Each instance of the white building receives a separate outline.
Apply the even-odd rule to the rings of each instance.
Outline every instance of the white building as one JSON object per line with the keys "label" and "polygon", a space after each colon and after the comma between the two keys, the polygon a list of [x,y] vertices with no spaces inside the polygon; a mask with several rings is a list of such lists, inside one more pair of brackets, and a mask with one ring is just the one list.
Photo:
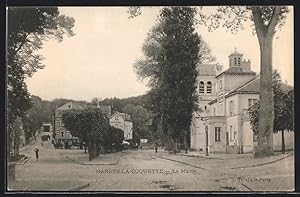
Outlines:
{"label": "white building", "polygon": [[133,139],[132,130],[133,124],[131,120],[130,121],[130,116],[128,114],[117,112],[116,112],[110,117],[109,124],[112,126],[116,128],[118,128],[124,131],[124,138],[125,140],[129,140]]}
{"label": "white building", "polygon": [[[191,138],[191,148],[204,152],[207,146],[210,153],[221,152],[236,153],[253,152],[255,138],[254,140],[253,132],[250,126],[248,110],[259,98],[260,82],[260,78],[255,72],[251,71],[251,64],[250,60],[243,60],[243,54],[236,52],[229,55],[229,68],[217,75],[217,65],[199,65],[199,75],[197,79],[198,86],[199,106],[198,110],[193,113],[190,136]],[[285,135],[287,147],[293,147],[293,131]],[[282,146],[277,133],[274,137],[274,146],[275,150]]]}

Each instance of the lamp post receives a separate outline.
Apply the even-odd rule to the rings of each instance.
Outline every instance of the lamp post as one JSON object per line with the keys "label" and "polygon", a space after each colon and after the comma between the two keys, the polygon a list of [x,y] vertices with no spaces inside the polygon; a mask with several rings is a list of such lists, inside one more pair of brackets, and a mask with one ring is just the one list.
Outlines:
{"label": "lamp post", "polygon": [[209,156],[208,149],[208,126],[205,127],[206,139],[206,155],[204,156]]}

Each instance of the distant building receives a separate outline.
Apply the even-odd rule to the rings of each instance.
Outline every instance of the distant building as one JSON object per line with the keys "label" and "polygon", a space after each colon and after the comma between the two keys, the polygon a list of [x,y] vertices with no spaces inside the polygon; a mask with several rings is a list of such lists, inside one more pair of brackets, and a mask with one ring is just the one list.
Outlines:
{"label": "distant building", "polygon": [[[203,151],[208,147],[209,152],[218,152],[235,153],[252,152],[256,143],[256,139],[251,128],[248,110],[252,105],[258,101],[260,93],[260,77],[255,72],[251,71],[251,64],[250,60],[243,60],[243,54],[236,51],[229,55],[229,68],[221,73],[217,73],[217,69],[216,65],[210,64],[203,64],[198,67],[199,74],[197,79],[198,105],[198,110],[193,113],[190,129],[190,138],[191,148],[198,150]],[[286,133],[286,147],[293,147],[293,132]],[[278,134],[274,134],[274,148],[275,150],[282,145]]]}
{"label": "distant building", "polygon": [[[62,117],[63,113],[67,110],[74,109],[95,108],[99,108],[107,118],[108,119],[110,118],[111,114],[111,106],[103,106],[98,104],[97,106],[93,105],[84,105],[78,102],[71,101],[57,108],[55,112],[54,121],[55,142],[55,143],[58,144],[64,145],[66,143],[70,145],[75,144],[73,143],[77,144],[80,142],[80,138],[71,135],[70,131],[67,130],[64,126],[62,121]],[[50,129],[51,131],[51,126],[48,128],[49,125],[45,123],[43,128]]]}
{"label": "distant building", "polygon": [[100,104],[98,102],[97,108],[99,108],[109,120],[110,116],[111,118],[111,111],[112,113],[111,106],[98,105]]}
{"label": "distant building", "polygon": [[116,128],[118,128],[124,131],[124,138],[125,140],[129,140],[133,139],[132,129],[133,125],[132,121],[130,119],[130,115],[123,113],[121,113],[117,111],[110,117],[109,122],[110,125]]}
{"label": "distant building", "polygon": [[76,142],[77,143],[79,142],[79,138],[71,135],[70,131],[66,130],[64,126],[62,121],[62,117],[63,113],[67,110],[74,109],[82,109],[85,107],[80,104],[76,102],[72,101],[69,102],[63,105],[56,109],[55,114],[54,126],[55,130],[55,143],[64,145],[66,143],[71,144]]}

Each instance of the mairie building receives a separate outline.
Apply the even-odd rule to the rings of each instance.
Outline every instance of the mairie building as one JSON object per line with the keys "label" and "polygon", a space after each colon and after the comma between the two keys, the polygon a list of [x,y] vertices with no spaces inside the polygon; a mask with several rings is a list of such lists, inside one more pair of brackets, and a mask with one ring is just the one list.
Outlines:
{"label": "mairie building", "polygon": [[[253,134],[250,124],[248,109],[259,99],[260,89],[260,77],[255,72],[251,70],[251,61],[243,59],[243,54],[236,51],[229,55],[229,68],[221,73],[217,64],[202,64],[198,65],[197,89],[198,101],[198,109],[193,114],[190,129],[190,145],[192,149],[205,152],[207,147],[209,153],[245,153],[253,151],[256,138]],[[286,149],[293,149],[294,145],[293,136],[293,132],[285,132]],[[281,134],[276,134],[273,141],[275,149],[280,149],[281,145]]]}

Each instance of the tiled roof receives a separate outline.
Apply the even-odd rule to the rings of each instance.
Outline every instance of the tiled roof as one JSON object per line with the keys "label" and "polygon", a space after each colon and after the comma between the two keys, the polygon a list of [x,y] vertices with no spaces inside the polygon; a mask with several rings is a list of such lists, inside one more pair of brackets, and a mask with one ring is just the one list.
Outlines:
{"label": "tiled roof", "polygon": [[114,117],[115,115],[119,115],[123,117],[125,121],[131,121],[130,117],[131,116],[125,113],[123,113],[116,111],[110,118]]}
{"label": "tiled roof", "polygon": [[[234,94],[239,93],[255,93],[259,94],[260,92],[260,77],[258,74],[258,76],[253,79],[252,79],[239,87],[225,95],[225,97],[228,97]],[[293,90],[293,87],[289,85],[282,83],[281,84],[281,88],[285,90],[289,91]]]}
{"label": "tiled roof", "polygon": [[63,105],[56,109],[57,110],[61,110],[76,109],[83,109],[84,107],[80,104],[76,102],[72,101],[69,102]]}
{"label": "tiled roof", "polygon": [[[225,98],[229,97],[236,94],[247,94],[245,93],[252,94],[259,94],[260,92],[260,75],[259,75],[254,78],[243,84],[237,88],[229,92],[225,95]],[[282,83],[281,84],[281,88],[285,89],[283,90],[292,91],[293,89],[293,87],[289,85]],[[217,98],[208,103],[208,104],[212,104],[216,102],[217,102]]]}
{"label": "tiled roof", "polygon": [[217,76],[219,76],[223,74],[234,74],[245,75],[243,74],[251,75],[255,75],[257,74],[253,71],[249,70],[245,70],[245,68],[244,67],[240,67],[235,66],[231,67],[224,71]]}
{"label": "tiled roof", "polygon": [[258,93],[259,95],[260,91],[260,78],[261,77],[257,76],[256,77],[243,84],[237,88],[231,91],[224,96],[227,97],[228,97],[234,94],[239,93]]}

